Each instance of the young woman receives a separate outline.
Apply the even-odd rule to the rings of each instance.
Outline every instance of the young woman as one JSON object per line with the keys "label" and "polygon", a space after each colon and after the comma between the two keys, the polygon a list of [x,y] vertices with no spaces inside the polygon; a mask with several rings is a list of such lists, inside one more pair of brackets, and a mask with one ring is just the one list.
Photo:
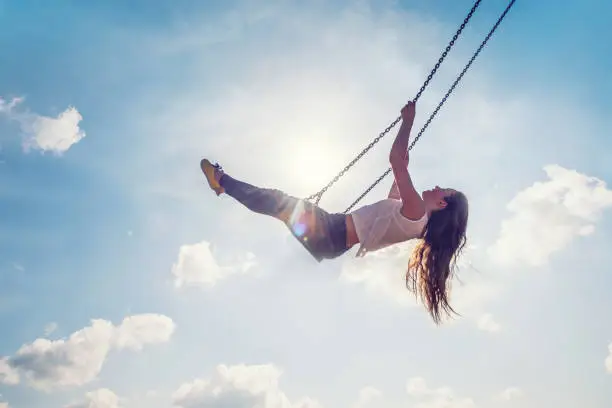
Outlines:
{"label": "young woman", "polygon": [[356,256],[360,257],[369,252],[412,239],[419,239],[409,260],[406,280],[407,288],[422,298],[435,323],[440,323],[442,311],[448,314],[454,312],[448,302],[449,284],[457,258],[464,246],[468,217],[468,201],[464,194],[453,189],[436,187],[419,194],[415,188],[408,170],[408,142],[415,115],[415,105],[410,101],[402,110],[402,123],[391,149],[389,158],[394,175],[394,181],[387,198],[359,208],[348,214],[330,214],[314,204],[289,195],[277,189],[261,188],[233,178],[224,172],[219,165],[203,159],[200,164],[210,186],[218,195],[226,193],[254,212],[274,217],[282,221],[317,260],[336,258],[359,243],[359,247]]}

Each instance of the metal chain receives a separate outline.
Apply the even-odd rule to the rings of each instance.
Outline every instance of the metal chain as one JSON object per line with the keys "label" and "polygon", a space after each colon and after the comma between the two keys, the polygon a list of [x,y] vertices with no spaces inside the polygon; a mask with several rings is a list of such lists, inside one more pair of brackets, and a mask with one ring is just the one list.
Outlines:
{"label": "metal chain", "polygon": [[[313,194],[305,199],[309,201],[316,197],[315,204],[318,204],[323,194],[335,183],[360,159],[377,143],[396,125],[401,121],[401,115],[386,128],[367,146],[324,187],[318,192]],[[459,36],[471,18],[476,9],[482,1],[480,0],[476,0],[476,1],[466,17],[439,58],[439,59],[412,101],[416,103],[426,88],[451,49]]]}
{"label": "metal chain", "polygon": [[476,9],[480,5],[481,0],[477,0],[473,6],[455,34],[447,46],[424,83],[413,100],[414,103],[416,103],[422,94],[437,71],[443,61],[459,36],[471,18]]}
{"label": "metal chain", "polygon": [[[516,0],[511,0],[509,4],[478,48],[457,78],[447,92],[410,145],[408,151],[412,149],[439,111],[467,71],[493,34]],[[381,181],[393,170],[389,167],[382,175],[359,196],[343,213],[347,213],[364,197]]]}

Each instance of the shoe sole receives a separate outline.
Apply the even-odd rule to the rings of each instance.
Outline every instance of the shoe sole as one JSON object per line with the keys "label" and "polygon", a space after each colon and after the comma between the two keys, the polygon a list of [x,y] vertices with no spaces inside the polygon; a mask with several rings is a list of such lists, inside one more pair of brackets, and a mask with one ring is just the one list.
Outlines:
{"label": "shoe sole", "polygon": [[217,194],[217,196],[224,192],[224,190],[215,179],[215,168],[209,160],[203,159],[201,162],[201,169],[204,174],[206,178],[210,188]]}

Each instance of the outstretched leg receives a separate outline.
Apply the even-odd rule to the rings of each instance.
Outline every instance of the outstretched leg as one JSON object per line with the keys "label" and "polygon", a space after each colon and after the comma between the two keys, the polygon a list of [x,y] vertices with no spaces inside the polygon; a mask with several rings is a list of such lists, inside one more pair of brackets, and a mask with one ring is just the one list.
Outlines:
{"label": "outstretched leg", "polygon": [[210,186],[217,194],[225,193],[232,197],[252,211],[261,214],[271,216],[287,223],[293,211],[299,200],[277,189],[264,188],[258,187],[236,179],[224,173],[220,166],[214,165],[206,159],[201,160],[201,168],[205,175]]}
{"label": "outstretched leg", "polygon": [[325,258],[335,258],[348,250],[346,236],[346,222],[344,214],[329,214],[317,206],[289,195],[277,189],[263,188],[254,186],[245,182],[237,180],[224,173],[220,166],[205,159],[201,160],[201,168],[205,175],[210,186],[217,194],[226,193],[254,212],[276,218],[284,222],[291,232],[313,256],[319,262]]}

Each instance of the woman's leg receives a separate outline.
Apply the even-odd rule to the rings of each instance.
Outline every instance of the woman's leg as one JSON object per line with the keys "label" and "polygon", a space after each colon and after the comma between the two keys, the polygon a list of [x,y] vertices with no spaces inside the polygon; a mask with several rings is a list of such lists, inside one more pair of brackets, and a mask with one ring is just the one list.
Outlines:
{"label": "woman's leg", "polygon": [[232,197],[252,211],[257,213],[274,217],[283,221],[287,222],[299,199],[290,196],[283,192],[277,189],[263,188],[252,185],[242,181],[237,180],[226,174],[220,177],[219,182],[227,194]]}
{"label": "woman's leg", "polygon": [[218,194],[225,193],[232,197],[252,211],[261,214],[271,216],[287,223],[293,211],[299,200],[277,189],[263,188],[235,179],[224,173],[218,165],[212,165],[208,160],[203,159],[201,163],[201,167],[208,180],[209,184]]}
{"label": "woman's leg", "polygon": [[280,190],[254,186],[248,183],[235,179],[224,173],[218,165],[213,165],[205,158],[201,163],[201,167],[208,180],[210,187],[219,194],[225,192],[252,211],[257,213],[274,217],[284,222],[292,233],[319,262],[325,258],[335,258],[348,250],[346,243],[346,223],[344,214],[330,214],[313,204],[288,195]]}

